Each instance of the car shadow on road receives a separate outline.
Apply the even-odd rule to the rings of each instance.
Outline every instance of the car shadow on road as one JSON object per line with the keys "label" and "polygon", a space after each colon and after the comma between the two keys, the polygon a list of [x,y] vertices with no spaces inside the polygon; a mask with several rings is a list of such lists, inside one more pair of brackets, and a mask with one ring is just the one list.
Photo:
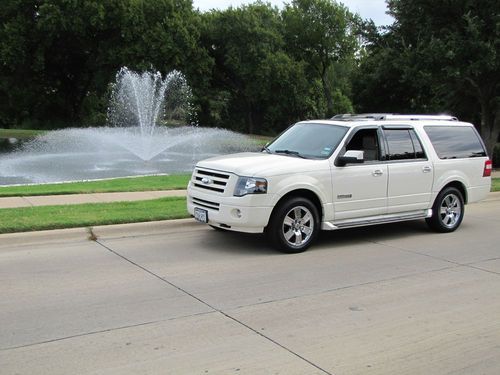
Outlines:
{"label": "car shadow on road", "polygon": [[278,253],[269,244],[265,235],[263,234],[251,234],[228,231],[213,230],[207,232],[207,235],[202,238],[204,249],[209,250],[215,253],[221,253],[237,255],[272,255]]}
{"label": "car shadow on road", "polygon": [[420,235],[433,233],[427,226],[424,220],[417,220],[388,224],[384,224],[331,231],[321,231],[318,243],[327,247],[329,243],[333,246],[338,245],[347,245],[365,242],[382,242],[398,238],[399,239],[413,236],[416,238]]}
{"label": "car shadow on road", "polygon": [[[366,242],[381,242],[394,239],[415,236],[432,233],[423,220],[418,221],[413,221],[354,228],[332,231],[321,231],[318,239],[311,247],[308,251],[314,251],[314,249],[327,248],[334,248],[337,246],[360,245]],[[204,248],[217,253],[222,253],[236,255],[263,255],[265,256],[281,254],[271,246],[264,234],[250,234],[227,231],[218,231],[214,230],[209,232],[202,238]]]}

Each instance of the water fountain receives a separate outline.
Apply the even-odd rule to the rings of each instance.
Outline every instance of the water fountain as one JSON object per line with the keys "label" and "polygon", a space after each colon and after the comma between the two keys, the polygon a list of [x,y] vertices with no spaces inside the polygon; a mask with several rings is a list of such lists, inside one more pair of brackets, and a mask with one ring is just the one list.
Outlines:
{"label": "water fountain", "polygon": [[0,185],[69,181],[156,174],[167,174],[191,171],[196,161],[210,156],[237,151],[255,150],[256,146],[247,136],[221,129],[203,128],[189,123],[193,113],[190,100],[191,93],[183,74],[174,70],[163,79],[160,73],[137,73],[123,67],[117,75],[108,113],[108,123],[106,127],[84,128],[77,128],[54,131],[25,143],[16,151],[0,155]]}

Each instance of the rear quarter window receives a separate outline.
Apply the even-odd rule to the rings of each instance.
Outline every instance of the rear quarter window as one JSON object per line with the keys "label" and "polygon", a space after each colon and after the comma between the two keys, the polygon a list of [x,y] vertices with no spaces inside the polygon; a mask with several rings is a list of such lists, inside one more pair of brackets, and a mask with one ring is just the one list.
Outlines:
{"label": "rear quarter window", "polygon": [[452,159],[461,158],[482,157],[486,156],[486,152],[482,143],[475,129],[471,127],[453,126],[425,126],[424,129],[428,136],[437,154],[440,159]]}

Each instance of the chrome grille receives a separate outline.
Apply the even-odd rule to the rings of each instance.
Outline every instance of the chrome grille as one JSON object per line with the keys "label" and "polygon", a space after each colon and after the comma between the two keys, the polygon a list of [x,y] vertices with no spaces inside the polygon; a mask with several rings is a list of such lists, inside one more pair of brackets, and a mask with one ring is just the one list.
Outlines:
{"label": "chrome grille", "polygon": [[195,187],[220,193],[224,193],[229,179],[231,175],[202,169],[196,169],[193,176],[193,183]]}
{"label": "chrome grille", "polygon": [[220,204],[218,203],[205,200],[194,197],[192,197],[192,202],[197,206],[205,208],[214,210],[219,211],[219,208]]}

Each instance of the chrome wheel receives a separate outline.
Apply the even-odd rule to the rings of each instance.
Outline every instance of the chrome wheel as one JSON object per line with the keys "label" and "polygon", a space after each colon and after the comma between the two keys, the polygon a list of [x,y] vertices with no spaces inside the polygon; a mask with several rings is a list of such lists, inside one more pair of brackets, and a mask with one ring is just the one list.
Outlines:
{"label": "chrome wheel", "polygon": [[440,215],[440,219],[444,226],[451,229],[451,228],[455,227],[461,218],[462,214],[462,205],[461,201],[457,195],[451,193],[446,195],[441,202],[439,214]]}
{"label": "chrome wheel", "polygon": [[438,195],[432,207],[432,216],[426,219],[426,221],[431,228],[438,232],[451,232],[457,229],[460,225],[463,219],[465,210],[464,203],[464,199],[462,194],[456,187],[445,187]]}
{"label": "chrome wheel", "polygon": [[303,197],[291,197],[279,203],[275,209],[265,230],[268,237],[275,248],[286,253],[297,253],[305,251],[314,241],[318,234],[320,226],[320,217],[317,206],[307,198]]}
{"label": "chrome wheel", "polygon": [[303,206],[298,206],[289,210],[284,218],[282,228],[282,233],[289,246],[293,248],[301,248],[308,242],[309,242],[314,232],[314,222],[313,215],[307,207]]}

